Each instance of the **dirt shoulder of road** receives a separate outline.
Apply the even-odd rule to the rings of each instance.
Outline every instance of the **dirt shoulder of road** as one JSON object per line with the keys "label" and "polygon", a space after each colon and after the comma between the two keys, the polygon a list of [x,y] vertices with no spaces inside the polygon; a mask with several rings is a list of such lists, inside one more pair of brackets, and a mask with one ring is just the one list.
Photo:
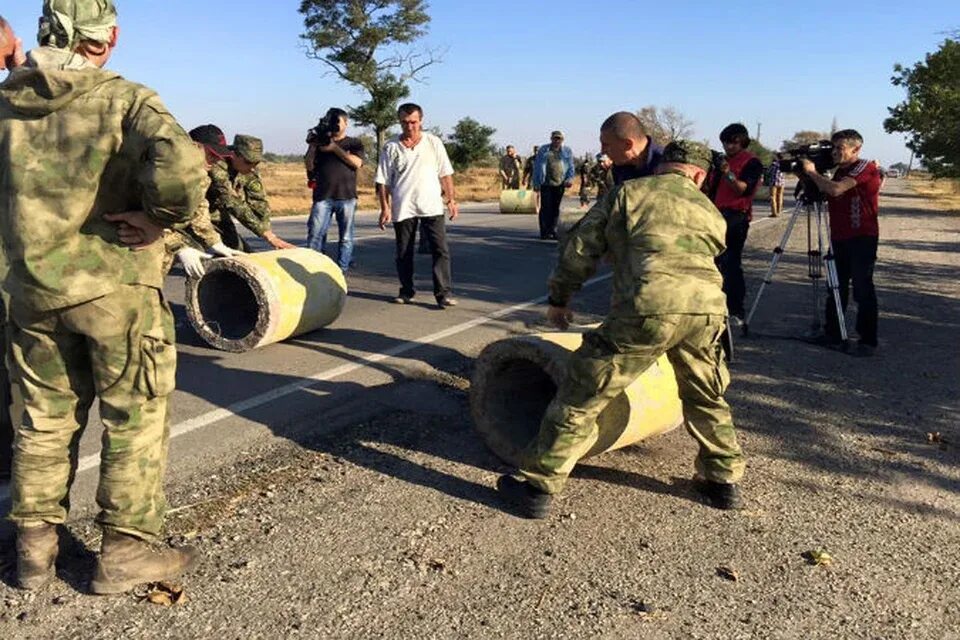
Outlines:
{"label": "dirt shoulder of road", "polygon": [[[728,396],[748,460],[745,511],[724,514],[697,503],[689,487],[695,444],[682,430],[582,463],[551,518],[541,522],[522,521],[502,511],[492,486],[503,468],[472,432],[468,408],[472,352],[446,369],[371,391],[393,410],[332,433],[249,449],[240,460],[211,464],[204,477],[170,479],[171,542],[197,544],[203,557],[185,583],[187,602],[171,609],[151,604],[136,594],[102,599],[84,595],[97,543],[96,529],[88,519],[67,526],[56,583],[35,594],[0,585],[0,635],[11,638],[236,637],[385,638],[907,638],[960,639],[960,348],[960,216],[894,179],[881,198],[882,238],[876,275],[881,305],[881,352],[869,360],[811,346],[794,338],[806,329],[814,304],[806,277],[806,244],[797,231],[752,324],[752,337],[739,340]],[[782,219],[752,230],[745,266],[754,288],[786,223]],[[608,293],[598,287],[575,302],[585,321],[602,315]],[[12,582],[11,549],[3,555],[5,583]]]}

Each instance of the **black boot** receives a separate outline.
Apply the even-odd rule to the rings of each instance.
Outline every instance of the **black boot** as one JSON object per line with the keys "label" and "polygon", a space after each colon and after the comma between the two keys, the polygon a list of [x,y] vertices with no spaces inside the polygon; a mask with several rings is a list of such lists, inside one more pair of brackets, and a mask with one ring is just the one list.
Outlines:
{"label": "black boot", "polygon": [[742,499],[741,492],[738,485],[734,483],[723,483],[706,480],[698,479],[694,481],[696,489],[707,505],[722,510],[734,510],[739,509],[742,505]]}
{"label": "black boot", "polygon": [[502,498],[516,508],[517,514],[525,518],[534,519],[542,519],[547,517],[553,499],[551,495],[534,487],[527,482],[519,480],[509,475],[499,477],[497,484],[497,489]]}

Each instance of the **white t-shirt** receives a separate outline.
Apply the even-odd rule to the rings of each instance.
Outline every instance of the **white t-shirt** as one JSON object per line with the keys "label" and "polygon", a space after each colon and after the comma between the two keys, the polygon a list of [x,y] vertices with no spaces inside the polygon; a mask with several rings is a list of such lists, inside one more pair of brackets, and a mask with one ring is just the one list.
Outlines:
{"label": "white t-shirt", "polygon": [[442,141],[431,133],[423,132],[421,140],[411,149],[404,146],[396,136],[385,144],[381,152],[375,182],[386,186],[391,195],[393,221],[397,222],[415,217],[428,217],[444,215],[444,206],[439,179],[454,174],[453,169]]}

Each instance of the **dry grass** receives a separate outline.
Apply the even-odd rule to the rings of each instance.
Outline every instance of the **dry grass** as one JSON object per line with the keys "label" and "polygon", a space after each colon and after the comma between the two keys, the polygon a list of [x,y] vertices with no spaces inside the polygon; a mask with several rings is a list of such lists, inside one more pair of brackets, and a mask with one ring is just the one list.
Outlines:
{"label": "dry grass", "polygon": [[[309,212],[312,202],[311,193],[306,184],[305,171],[301,163],[263,163],[260,167],[260,173],[269,197],[272,210],[276,216],[293,215],[304,215]],[[472,168],[454,176],[458,201],[464,202],[497,200],[499,196],[499,181],[496,168]],[[374,210],[378,209],[373,186],[374,168],[366,164],[361,170],[358,179],[359,208],[363,210]]]}
{"label": "dry grass", "polygon": [[944,179],[935,179],[925,176],[911,176],[909,179],[910,185],[918,195],[932,198],[949,210],[956,211],[960,211],[960,180]]}

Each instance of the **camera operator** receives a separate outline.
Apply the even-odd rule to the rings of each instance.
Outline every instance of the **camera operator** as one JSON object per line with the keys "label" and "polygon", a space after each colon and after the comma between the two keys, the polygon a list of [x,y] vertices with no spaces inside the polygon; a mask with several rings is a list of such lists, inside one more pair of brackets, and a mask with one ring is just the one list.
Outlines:
{"label": "camera operator", "polygon": [[759,159],[746,149],[750,143],[749,133],[743,124],[734,123],[724,128],[719,135],[725,154],[712,168],[704,189],[726,220],[726,251],[718,257],[717,264],[723,278],[723,290],[726,294],[728,311],[732,322],[742,324],[745,312],[744,303],[746,292],[742,263],[742,255],[752,217],[753,196],[763,173],[763,166]]}
{"label": "camera operator", "polygon": [[[808,159],[802,160],[802,170],[828,200],[831,237],[842,308],[846,309],[851,279],[853,287],[853,296],[858,306],[856,328],[860,340],[853,355],[872,356],[877,346],[878,303],[873,280],[873,273],[877,254],[879,230],[878,219],[878,198],[882,177],[875,162],[859,159],[863,138],[856,130],[848,129],[836,132],[831,138],[833,160],[839,165],[831,179],[819,174],[813,162]],[[839,344],[841,339],[837,313],[832,299],[828,299],[826,307],[826,333],[816,341],[826,344]]]}
{"label": "camera operator", "polygon": [[308,223],[308,247],[322,253],[325,249],[327,233],[334,215],[338,228],[338,265],[344,274],[348,271],[351,263],[354,241],[354,223],[357,201],[357,173],[365,159],[365,152],[361,139],[346,136],[348,120],[346,111],[338,108],[330,108],[317,126],[309,132],[307,138],[308,148],[305,161],[310,182],[313,186],[313,204]]}

